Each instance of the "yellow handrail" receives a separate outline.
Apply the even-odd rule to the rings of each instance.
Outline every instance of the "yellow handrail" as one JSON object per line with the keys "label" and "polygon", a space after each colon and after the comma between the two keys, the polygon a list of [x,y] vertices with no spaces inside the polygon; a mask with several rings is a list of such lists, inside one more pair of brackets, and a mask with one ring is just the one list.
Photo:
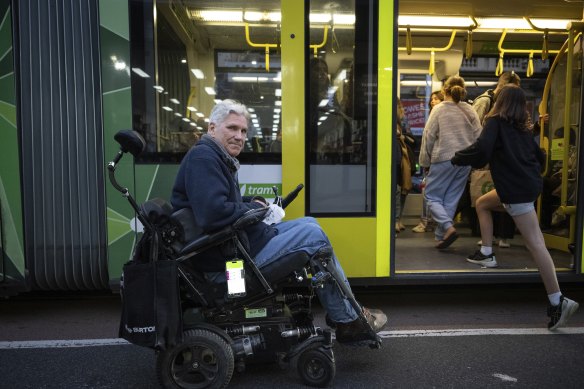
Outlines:
{"label": "yellow handrail", "polygon": [[467,40],[465,52],[465,58],[468,60],[472,58],[473,45],[472,34],[473,34],[472,30],[468,29],[470,30],[467,33]]}
{"label": "yellow handrail", "polygon": [[530,62],[528,62],[527,77],[531,77],[533,74],[533,63],[532,58],[535,53],[542,53],[542,58],[550,53],[557,54],[561,51],[557,50],[548,50],[547,43],[544,43],[544,47],[540,50],[530,49],[507,49],[503,47],[503,43],[506,37],[508,29],[503,29],[498,45],[499,54],[499,58],[496,69],[495,74],[496,76],[500,76],[504,72],[503,65],[503,58],[506,53],[519,54],[529,54]]}
{"label": "yellow handrail", "polygon": [[[265,48],[265,55],[266,71],[269,71],[269,48],[276,48],[280,45],[269,43],[255,43],[251,41],[249,27],[249,23],[245,23],[245,34],[247,43],[252,47]],[[312,49],[316,58],[318,49],[323,47],[327,43],[328,37],[328,29],[330,28],[328,25],[324,27],[323,39],[321,43],[317,44],[310,45],[308,46]]]}
{"label": "yellow handrail", "polygon": [[526,75],[528,78],[532,76],[534,72],[533,53],[530,53],[529,56],[526,72]]}
{"label": "yellow handrail", "polygon": [[[451,47],[454,41],[455,35],[456,37],[457,30],[453,30],[448,44],[444,47],[439,48],[431,47],[413,47],[412,46],[411,51],[424,52],[437,52],[448,51]],[[407,51],[407,47],[399,47],[398,50],[401,51]]]}
{"label": "yellow handrail", "polygon": [[324,27],[323,39],[322,42],[319,44],[309,45],[309,47],[313,49],[315,59],[317,57],[317,53],[318,49],[323,47],[326,43],[328,38],[328,32],[329,26],[327,25],[325,26]]}
{"label": "yellow handrail", "polygon": [[568,29],[558,29],[542,28],[535,26],[532,22],[529,17],[524,17],[524,18],[533,30],[541,32],[552,32],[565,34],[568,33]]}
{"label": "yellow handrail", "polygon": [[186,106],[188,107],[185,109],[185,117],[191,119],[191,113],[189,109],[187,108],[193,106],[192,105],[192,102],[194,99],[196,95],[196,88],[191,86],[189,95],[188,97]]}
{"label": "yellow handrail", "polygon": [[[545,146],[545,129],[544,127],[545,123],[543,117],[547,114],[547,110],[549,95],[551,88],[552,76],[556,67],[567,50],[566,69],[565,92],[565,100],[563,116],[563,134],[562,167],[560,201],[560,205],[557,209],[557,213],[570,216],[570,223],[568,241],[573,243],[575,239],[576,220],[575,216],[576,206],[568,204],[569,164],[569,160],[571,129],[570,117],[571,115],[572,79],[574,48],[574,44],[581,37],[581,32],[575,35],[576,29],[570,28],[568,32],[568,39],[565,41],[550,68],[539,107],[540,119],[540,144]],[[548,141],[546,149],[548,156],[545,163],[544,176],[549,175],[549,164],[551,148],[551,142]],[[541,210],[541,197],[538,202],[538,214]]]}
{"label": "yellow handrail", "polygon": [[572,81],[572,72],[574,49],[573,35],[573,30],[569,29],[566,70],[565,95],[563,130],[563,144],[562,167],[561,189],[560,204],[563,206],[567,206],[568,176],[568,164],[570,144],[570,129],[571,125],[570,120],[571,115]]}
{"label": "yellow handrail", "polygon": [[497,77],[501,75],[503,72],[503,63],[504,53],[499,53],[499,58],[496,67],[495,74]]}
{"label": "yellow handrail", "polygon": [[412,47],[412,41],[410,33],[409,26],[406,38],[406,47],[399,47],[398,50],[402,51],[406,51],[408,55],[413,51],[422,52],[430,52],[429,74],[433,75],[435,71],[435,52],[437,51],[441,52],[446,51],[450,49],[454,41],[455,35],[456,37],[457,30],[453,30],[448,44],[444,47],[439,48],[429,47]]}
{"label": "yellow handrail", "polygon": [[[527,49],[507,49],[502,46],[508,31],[507,29],[503,29],[503,31],[500,39],[498,44],[498,48],[499,52],[505,54],[505,53],[522,54],[537,53],[541,53],[542,51],[543,50]],[[559,53],[559,50],[549,50],[548,53],[552,53],[555,54]]]}
{"label": "yellow handrail", "polygon": [[430,61],[429,68],[429,75],[433,75],[435,71],[435,52],[433,51],[431,51]]}
{"label": "yellow handrail", "polygon": [[[543,119],[547,112],[548,103],[549,95],[551,88],[552,79],[551,75],[552,75],[561,58],[565,52],[568,46],[569,39],[564,42],[564,43],[558,51],[558,55],[554,59],[550,68],[548,72],[548,76],[545,83],[541,101],[539,105],[540,125],[541,130],[540,135],[540,145],[544,145],[544,137],[545,133],[544,128],[545,124]],[[547,157],[544,171],[542,175],[546,176],[549,172],[549,168],[548,159]],[[577,40],[580,35],[579,33],[573,40]],[[548,152],[550,150],[545,150]]]}
{"label": "yellow handrail", "polygon": [[277,48],[279,44],[263,43],[255,43],[251,41],[250,36],[249,27],[249,23],[245,23],[245,34],[247,43],[252,47],[253,47],[265,48],[265,61],[266,71],[269,71],[269,49],[272,48]]}

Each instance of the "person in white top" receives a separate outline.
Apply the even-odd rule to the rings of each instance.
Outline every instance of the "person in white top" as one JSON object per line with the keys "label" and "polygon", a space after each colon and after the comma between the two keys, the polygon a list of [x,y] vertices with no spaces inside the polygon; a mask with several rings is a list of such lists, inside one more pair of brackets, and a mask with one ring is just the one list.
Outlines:
{"label": "person in white top", "polygon": [[474,143],[480,134],[482,128],[477,114],[469,104],[463,101],[466,96],[464,78],[457,76],[450,76],[443,86],[444,101],[436,106],[431,112],[423,133],[419,162],[422,167],[429,167],[429,172],[426,178],[425,197],[437,227],[434,232],[437,243],[436,248],[444,249],[450,246],[458,237],[453,221],[458,202],[463,192],[470,170],[470,166],[453,166],[450,162],[456,151],[463,149]]}

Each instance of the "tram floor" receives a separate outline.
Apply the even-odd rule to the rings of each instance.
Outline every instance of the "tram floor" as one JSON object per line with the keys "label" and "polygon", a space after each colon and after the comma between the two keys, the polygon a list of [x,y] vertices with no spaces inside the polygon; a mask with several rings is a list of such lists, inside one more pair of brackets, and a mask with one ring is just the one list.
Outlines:
{"label": "tram floor", "polygon": [[[395,267],[396,273],[426,273],[449,272],[535,272],[537,269],[529,252],[526,247],[520,234],[515,234],[514,238],[508,242],[512,245],[508,248],[500,248],[495,243],[493,247],[498,264],[498,268],[486,268],[467,262],[465,258],[479,248],[477,243],[481,238],[472,235],[470,228],[457,225],[457,231],[460,237],[448,249],[438,250],[434,247],[436,243],[433,232],[417,233],[412,232],[413,225],[406,225],[406,229],[397,234],[395,241]],[[550,252],[557,271],[573,271],[573,256],[567,252],[551,249]]]}

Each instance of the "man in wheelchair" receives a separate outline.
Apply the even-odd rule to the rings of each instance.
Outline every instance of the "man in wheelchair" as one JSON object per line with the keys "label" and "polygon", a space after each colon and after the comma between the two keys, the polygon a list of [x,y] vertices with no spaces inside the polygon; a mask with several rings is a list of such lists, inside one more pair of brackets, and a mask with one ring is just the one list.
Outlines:
{"label": "man in wheelchair", "polygon": [[[202,234],[208,234],[232,224],[250,210],[268,207],[267,202],[262,197],[242,198],[240,193],[237,174],[239,167],[237,157],[243,149],[250,114],[244,105],[233,100],[223,100],[214,107],[209,118],[208,131],[187,154],[181,164],[172,192],[171,203],[175,211],[186,208],[192,210],[196,223]],[[328,315],[327,323],[336,329],[336,340],[341,343],[353,343],[374,339],[374,333],[380,331],[387,321],[386,315],[379,310],[363,308],[355,301],[342,268],[333,252],[329,239],[315,219],[310,217],[271,224],[260,222],[248,226],[244,229],[248,239],[249,252],[256,266],[261,270],[295,252],[305,252],[310,258],[327,252],[329,256],[325,271],[331,274],[316,292]],[[226,257],[235,253],[219,246],[193,259],[198,270],[203,271],[208,280],[218,283],[226,281],[225,270]],[[285,269],[291,272],[299,269]]]}

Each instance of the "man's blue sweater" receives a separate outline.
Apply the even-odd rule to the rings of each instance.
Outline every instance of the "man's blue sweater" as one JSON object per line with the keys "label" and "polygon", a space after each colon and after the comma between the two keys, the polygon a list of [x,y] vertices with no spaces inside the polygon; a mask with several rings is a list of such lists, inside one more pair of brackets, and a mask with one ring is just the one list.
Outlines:
{"label": "man's blue sweater", "polygon": [[[236,167],[213,140],[203,138],[193,147],[189,151],[181,163],[172,192],[171,202],[175,211],[184,208],[190,208],[193,212],[197,224],[205,234],[211,233],[232,224],[243,215],[246,211],[262,207],[261,203],[244,201],[240,192]],[[250,253],[253,258],[277,232],[274,228],[260,222],[245,228],[250,244]],[[225,271],[225,260],[233,258],[222,258],[217,249],[207,253],[196,256],[196,268],[205,271]]]}

